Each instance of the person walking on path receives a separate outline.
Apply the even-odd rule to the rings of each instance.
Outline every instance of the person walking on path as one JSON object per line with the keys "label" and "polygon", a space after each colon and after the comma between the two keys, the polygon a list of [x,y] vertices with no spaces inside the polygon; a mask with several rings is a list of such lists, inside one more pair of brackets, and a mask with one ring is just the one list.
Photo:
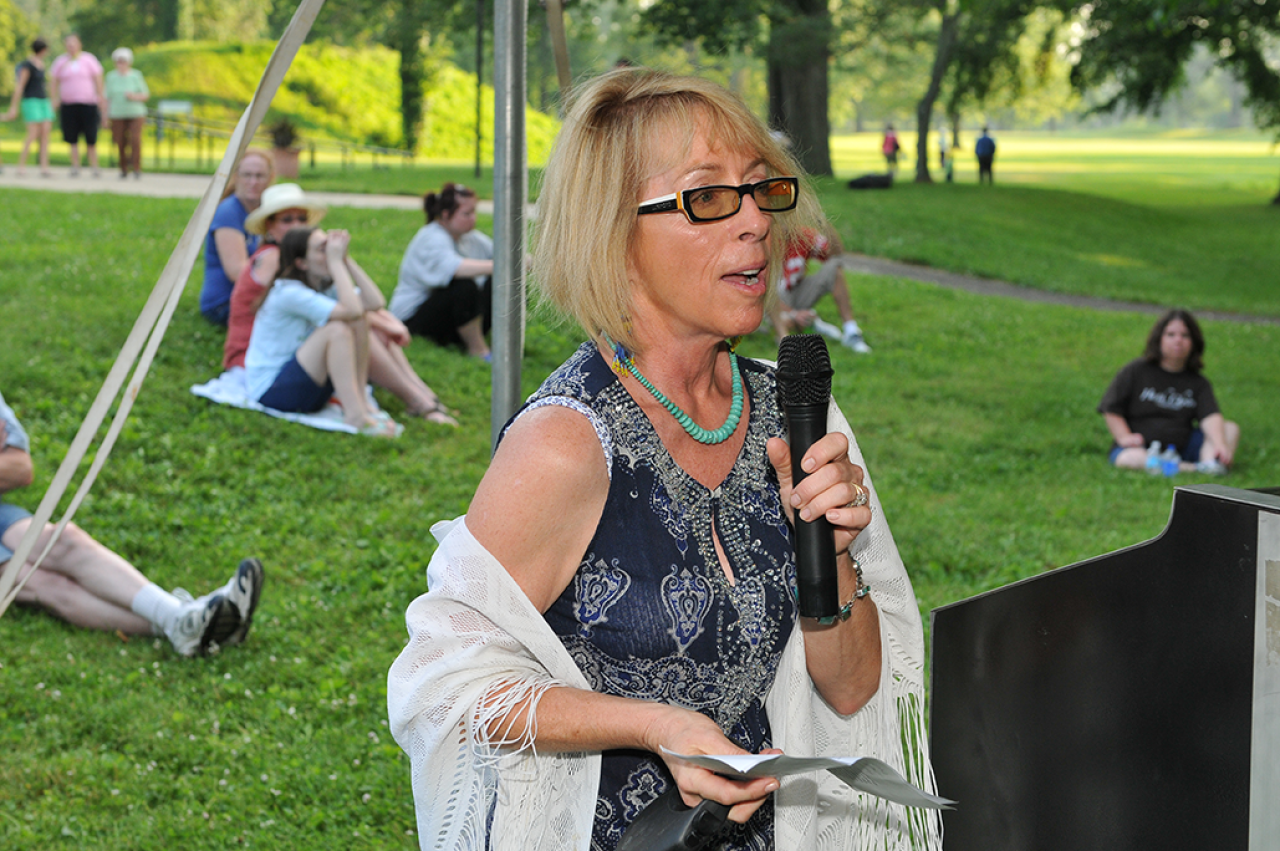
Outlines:
{"label": "person walking on path", "polygon": [[980,137],[975,143],[974,150],[979,166],[979,182],[993,183],[993,163],[996,150],[996,142],[989,134],[989,127],[983,126]]}
{"label": "person walking on path", "polygon": [[78,175],[80,163],[79,139],[83,136],[86,146],[88,163],[95,177],[99,175],[98,156],[96,147],[98,130],[101,122],[102,109],[105,105],[103,68],[97,58],[83,50],[79,36],[73,33],[64,38],[65,53],[55,60],[49,72],[52,107],[58,112],[64,140],[70,146],[71,176]]}
{"label": "person walking on path", "polygon": [[147,113],[146,103],[150,95],[144,78],[139,70],[132,68],[133,53],[129,48],[121,47],[112,53],[114,68],[105,75],[105,95],[113,139],[117,148],[122,180],[132,171],[136,179],[141,177],[141,151],[142,133]]}
{"label": "person walking on path", "polygon": [[0,120],[11,121],[19,115],[19,109],[26,126],[26,133],[18,164],[18,174],[23,176],[32,141],[38,141],[38,159],[42,176],[49,177],[49,150],[53,113],[47,90],[45,62],[48,50],[47,41],[38,37],[31,44],[31,54],[18,65],[16,84],[10,107]]}

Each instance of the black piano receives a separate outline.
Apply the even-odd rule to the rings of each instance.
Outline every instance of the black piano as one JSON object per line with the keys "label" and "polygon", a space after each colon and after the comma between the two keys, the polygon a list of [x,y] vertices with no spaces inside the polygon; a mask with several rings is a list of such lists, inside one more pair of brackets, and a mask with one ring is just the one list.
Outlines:
{"label": "black piano", "polygon": [[1053,571],[932,611],[930,744],[940,794],[959,801],[943,818],[945,851],[1255,851],[1280,849],[1280,491],[1250,491],[1213,484],[1176,488],[1167,529],[1151,541]]}

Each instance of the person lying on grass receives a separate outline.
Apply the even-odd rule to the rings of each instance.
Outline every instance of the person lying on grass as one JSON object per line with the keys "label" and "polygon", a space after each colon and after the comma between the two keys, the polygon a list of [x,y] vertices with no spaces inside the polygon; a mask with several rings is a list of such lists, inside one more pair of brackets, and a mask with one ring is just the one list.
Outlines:
{"label": "person lying on grass", "polygon": [[[166,636],[180,656],[204,655],[245,641],[263,585],[263,567],[257,558],[243,559],[231,580],[219,590],[196,599],[180,588],[170,594],[146,578],[139,570],[72,523],[67,526],[39,568],[32,572],[29,561],[16,578],[22,584],[15,602],[41,608],[79,627],[133,634]],[[0,496],[31,484],[33,471],[28,435],[0,394]],[[0,498],[0,573],[5,572],[33,517],[29,512]],[[55,527],[47,523],[31,553],[32,561],[44,549]]]}
{"label": "person lying on grass", "polygon": [[[262,237],[262,243],[245,265],[232,291],[223,365],[225,369],[243,368],[257,312],[279,270],[280,242],[293,227],[317,225],[327,212],[325,205],[308,197],[296,183],[274,185],[263,192],[261,205],[244,221],[247,232]],[[410,333],[386,308],[365,312],[370,331],[368,377],[373,383],[390,391],[406,403],[406,414],[444,425],[458,425],[433,390],[417,375],[402,349],[410,342]],[[368,277],[348,254],[347,265],[356,281]]]}

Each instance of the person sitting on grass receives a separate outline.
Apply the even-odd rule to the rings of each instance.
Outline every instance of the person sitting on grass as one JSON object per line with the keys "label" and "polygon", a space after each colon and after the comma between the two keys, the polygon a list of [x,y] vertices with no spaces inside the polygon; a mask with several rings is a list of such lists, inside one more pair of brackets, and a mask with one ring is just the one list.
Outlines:
{"label": "person sitting on grass", "polygon": [[[224,346],[224,369],[243,368],[257,311],[279,269],[279,242],[290,229],[300,226],[316,226],[328,211],[325,205],[310,199],[296,183],[273,185],[263,192],[261,204],[246,218],[245,227],[250,234],[262,237],[262,243],[246,263],[232,292],[227,335]],[[403,351],[411,337],[405,326],[385,309],[365,313],[370,327],[369,378],[373,384],[387,389],[405,402],[407,414],[440,424],[456,426],[456,422],[431,388],[417,375]],[[368,276],[349,255],[347,265],[358,285]]]}
{"label": "person sitting on grass", "polygon": [[374,283],[364,275],[358,291],[346,258],[350,237],[345,230],[326,231],[316,228],[293,228],[281,239],[280,267],[257,312],[245,361],[249,396],[267,407],[289,412],[312,413],[321,410],[334,395],[343,409],[343,421],[364,436],[398,437],[403,428],[369,402],[365,389],[369,373],[370,330],[366,314],[386,304]]}
{"label": "person sitting on grass", "polygon": [[1240,426],[1222,416],[1210,382],[1202,374],[1205,339],[1198,323],[1190,312],[1178,308],[1166,312],[1152,327],[1142,356],[1123,367],[1112,380],[1097,408],[1104,417],[1113,440],[1109,458],[1115,467],[1125,469],[1145,469],[1148,451],[1156,441],[1164,448],[1174,447],[1180,458],[1180,472],[1225,473],[1232,463],[1240,438]]}
{"label": "person sitting on grass", "polygon": [[262,194],[275,178],[273,160],[266,152],[252,148],[245,151],[231,173],[206,235],[204,248],[205,270],[199,305],[200,313],[212,324],[225,327],[228,321],[230,296],[232,289],[249,257],[257,248],[257,237],[247,233],[244,226],[247,216],[260,205]]}
{"label": "person sitting on grass", "polygon": [[[131,634],[164,635],[181,656],[204,655],[245,641],[263,586],[263,567],[256,557],[242,560],[233,578],[220,590],[196,599],[182,589],[166,592],[126,561],[73,524],[69,523],[38,569],[29,567],[44,549],[55,528],[47,523],[31,553],[32,560],[18,575],[17,603],[41,608],[78,627]],[[0,394],[0,495],[29,485],[34,477],[27,433]],[[0,574],[7,570],[15,551],[31,523],[31,513],[0,498]]]}
{"label": "person sitting on grass", "polygon": [[493,271],[493,242],[488,236],[475,229],[477,204],[476,192],[464,186],[446,182],[440,192],[424,195],[424,209],[427,222],[412,239],[402,259],[397,285],[391,297],[390,310],[416,336],[427,336],[441,346],[459,346],[472,356],[491,362],[492,356],[485,337],[491,326],[491,292],[488,283]]}
{"label": "person sitting on grass", "polygon": [[[867,353],[871,351],[853,314],[841,258],[843,252],[837,236],[810,231],[804,234],[803,240],[789,247],[785,258],[783,271],[778,284],[778,298],[770,308],[770,318],[778,341],[800,328],[809,327],[859,353]],[[820,319],[813,307],[828,292],[835,303],[843,324],[838,327]],[[823,264],[812,274],[808,274],[808,262],[812,259]]]}

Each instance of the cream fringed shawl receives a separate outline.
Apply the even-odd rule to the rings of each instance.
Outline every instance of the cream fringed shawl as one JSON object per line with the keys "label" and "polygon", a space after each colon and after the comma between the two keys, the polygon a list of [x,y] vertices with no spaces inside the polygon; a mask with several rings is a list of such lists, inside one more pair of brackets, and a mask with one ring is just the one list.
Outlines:
{"label": "cream fringed shawl", "polygon": [[[392,733],[410,758],[420,843],[423,849],[586,851],[589,847],[600,768],[599,753],[536,753],[533,729],[513,731],[505,737],[518,745],[499,750],[484,741],[488,721],[555,686],[590,688],[559,640],[507,572],[471,535],[462,517],[432,528],[441,543],[428,568],[428,592],[413,602],[406,613],[410,639],[388,674],[388,701]],[[775,746],[792,755],[874,756],[887,762],[917,787],[935,792],[924,725],[923,634],[916,599],[868,475],[866,479],[876,510],[871,524],[856,540],[852,551],[861,563],[879,613],[883,652],[880,689],[867,705],[852,716],[838,716],[820,697],[807,674],[801,629],[794,630],[765,703]],[[775,798],[775,842],[777,851],[864,851],[871,849],[940,849],[938,816],[857,793],[827,772],[784,778]],[[849,437],[851,460],[866,467],[844,416],[832,402],[828,425]],[[501,700],[486,698],[498,690]]]}

